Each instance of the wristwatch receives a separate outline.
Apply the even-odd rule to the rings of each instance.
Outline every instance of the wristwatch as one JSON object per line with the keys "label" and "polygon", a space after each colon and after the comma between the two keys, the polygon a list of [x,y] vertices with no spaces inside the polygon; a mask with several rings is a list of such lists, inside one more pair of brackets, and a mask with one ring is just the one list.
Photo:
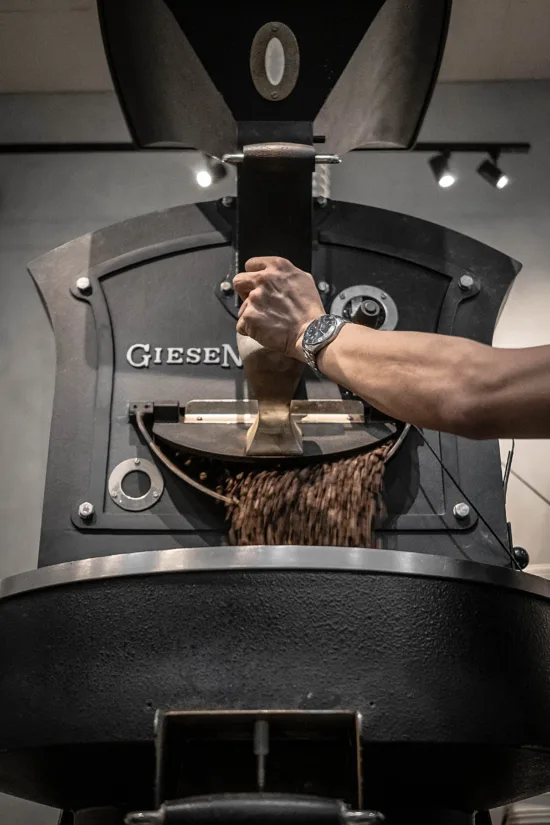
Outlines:
{"label": "wristwatch", "polygon": [[321,316],[310,323],[303,334],[302,343],[302,347],[307,364],[318,373],[317,362],[317,355],[321,350],[335,339],[344,325],[349,322],[339,316],[331,314],[327,314]]}

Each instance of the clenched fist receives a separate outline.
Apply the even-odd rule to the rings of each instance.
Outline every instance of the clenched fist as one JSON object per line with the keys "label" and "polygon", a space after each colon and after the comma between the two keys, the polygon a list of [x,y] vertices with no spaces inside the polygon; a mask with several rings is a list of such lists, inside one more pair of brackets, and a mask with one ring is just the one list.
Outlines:
{"label": "clenched fist", "polygon": [[240,309],[236,332],[255,339],[266,348],[300,360],[305,360],[300,344],[303,333],[310,322],[325,313],[316,285],[311,275],[297,268],[288,260],[277,257],[257,257],[246,261],[246,271],[235,276],[233,284],[243,303]]}

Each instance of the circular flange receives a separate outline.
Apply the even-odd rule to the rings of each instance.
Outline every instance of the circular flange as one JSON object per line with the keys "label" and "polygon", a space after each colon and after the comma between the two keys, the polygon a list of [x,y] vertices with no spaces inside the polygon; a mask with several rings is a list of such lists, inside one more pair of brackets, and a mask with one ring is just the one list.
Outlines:
{"label": "circular flange", "polygon": [[[121,508],[130,511],[140,511],[150,508],[160,499],[164,489],[164,481],[162,475],[154,463],[145,459],[127,459],[116,466],[110,474],[108,485],[109,494],[112,500]],[[127,495],[122,488],[123,481],[128,474],[136,471],[141,472],[148,476],[150,484],[149,490],[144,495],[137,497]]]}
{"label": "circular flange", "polygon": [[397,306],[395,302],[388,293],[376,287],[369,285],[355,285],[341,291],[335,298],[332,303],[330,310],[331,314],[337,315],[343,317],[346,306],[355,300],[362,301],[369,299],[374,300],[384,307],[385,315],[385,319],[379,330],[394,330],[397,326],[399,318]]}

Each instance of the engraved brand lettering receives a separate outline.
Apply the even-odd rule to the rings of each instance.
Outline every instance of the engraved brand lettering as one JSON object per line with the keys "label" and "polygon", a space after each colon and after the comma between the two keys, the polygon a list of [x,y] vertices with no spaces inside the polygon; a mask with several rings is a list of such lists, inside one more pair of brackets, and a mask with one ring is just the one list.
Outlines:
{"label": "engraved brand lettering", "polygon": [[201,362],[201,348],[189,348],[187,351],[186,363],[192,364],[196,364]]}
{"label": "engraved brand lettering", "polygon": [[204,347],[204,357],[203,362],[206,364],[220,364],[220,347]]}
{"label": "engraved brand lettering", "polygon": [[182,347],[153,347],[148,343],[135,343],[129,347],[126,353],[126,359],[129,365],[137,369],[148,368],[152,365],[160,365],[164,364],[171,365],[196,364],[218,365],[225,369],[233,367],[242,368],[242,362],[237,351],[229,344],[225,343],[217,347],[190,347],[186,349]]}
{"label": "engraved brand lettering", "polygon": [[167,355],[166,364],[182,364],[184,363],[183,359],[184,349],[181,347],[169,347],[167,350]]}
{"label": "engraved brand lettering", "polygon": [[233,360],[234,365],[239,368],[242,368],[242,361],[239,355],[233,349],[230,344],[223,344],[222,347],[223,352],[222,367],[225,368],[230,368],[229,357]]}
{"label": "engraved brand lettering", "polygon": [[135,368],[139,368],[148,367],[151,360],[150,348],[150,344],[141,344],[137,343],[129,347],[126,356],[128,363]]}

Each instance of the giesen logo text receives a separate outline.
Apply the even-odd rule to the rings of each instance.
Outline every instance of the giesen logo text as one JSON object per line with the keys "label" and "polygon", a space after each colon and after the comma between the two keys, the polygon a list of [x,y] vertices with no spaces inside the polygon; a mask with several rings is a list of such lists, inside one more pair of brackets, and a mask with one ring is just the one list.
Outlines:
{"label": "giesen logo text", "polygon": [[126,353],[126,359],[130,366],[137,369],[148,368],[152,365],[166,364],[171,365],[196,364],[218,365],[223,368],[242,367],[242,361],[231,345],[225,343],[217,347],[191,347],[186,349],[182,347],[152,347],[147,343],[135,343],[129,347]]}

